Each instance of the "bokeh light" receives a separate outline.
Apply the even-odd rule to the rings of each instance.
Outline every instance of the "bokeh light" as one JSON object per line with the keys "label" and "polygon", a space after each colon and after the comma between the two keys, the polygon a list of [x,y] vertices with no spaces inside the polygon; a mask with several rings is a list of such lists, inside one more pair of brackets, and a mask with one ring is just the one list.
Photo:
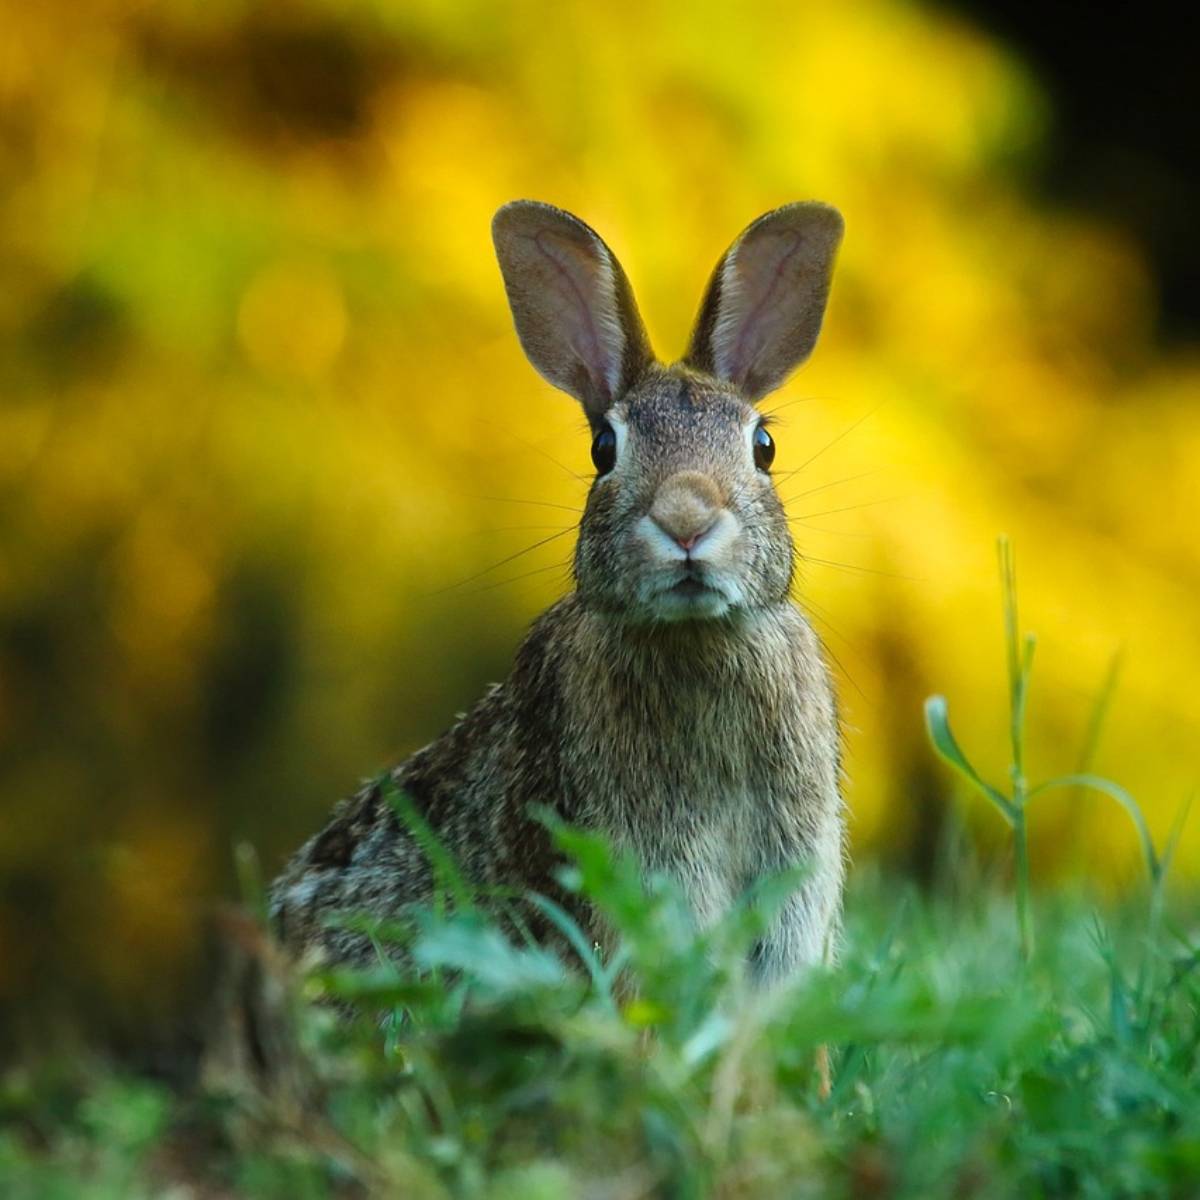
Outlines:
{"label": "bokeh light", "polygon": [[[1034,772],[1074,768],[1094,697],[1118,648],[1122,672],[1097,762],[1140,798],[1160,839],[1195,782],[1200,721],[1199,360],[1194,347],[1155,345],[1155,281],[1137,245],[1118,229],[1031,200],[1024,179],[1048,119],[1045,100],[1017,58],[944,11],[894,0],[700,6],[657,0],[632,4],[299,0],[278,4],[113,1],[9,7],[0,55],[0,844],[0,992],[18,996],[35,983],[144,1001],[168,986],[205,898],[231,887],[233,844],[248,840],[271,873],[344,791],[433,736],[504,670],[528,620],[567,587],[568,534],[501,566],[492,565],[572,523],[586,491],[587,442],[576,406],[533,375],[514,337],[488,235],[492,211],[518,195],[560,203],[593,224],[623,260],[660,356],[681,354],[706,275],[733,235],[760,212],[793,199],[821,198],[842,208],[848,227],[823,339],[811,363],[770,401],[804,564],[800,592],[839,666],[854,851],[923,871],[951,812],[986,839],[993,823],[931,760],[920,719],[925,694],[946,692],[960,737],[994,775],[1005,770],[1003,658],[993,540],[1003,530],[1017,545],[1024,622],[1040,634],[1031,733]],[[1119,886],[1136,876],[1137,846],[1123,814],[1103,801],[1066,796],[1032,817],[1036,873]],[[1193,824],[1179,853],[1185,873],[1200,862],[1200,835]]]}

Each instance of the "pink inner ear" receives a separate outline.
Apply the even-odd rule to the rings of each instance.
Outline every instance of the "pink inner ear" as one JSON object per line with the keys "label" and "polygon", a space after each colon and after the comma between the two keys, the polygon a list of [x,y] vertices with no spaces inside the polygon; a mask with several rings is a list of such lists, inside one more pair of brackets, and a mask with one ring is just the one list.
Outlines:
{"label": "pink inner ear", "polygon": [[531,238],[546,266],[544,273],[546,290],[558,298],[560,328],[566,340],[585,368],[594,385],[612,398],[617,393],[624,347],[624,338],[616,314],[617,304],[613,269],[601,247],[590,249],[542,229]]}
{"label": "pink inner ear", "polygon": [[784,304],[788,292],[795,284],[797,260],[805,241],[796,230],[783,230],[776,233],[766,233],[741,244],[726,264],[722,312],[714,332],[714,357],[719,375],[739,383],[746,381],[763,350],[784,341],[794,318]]}

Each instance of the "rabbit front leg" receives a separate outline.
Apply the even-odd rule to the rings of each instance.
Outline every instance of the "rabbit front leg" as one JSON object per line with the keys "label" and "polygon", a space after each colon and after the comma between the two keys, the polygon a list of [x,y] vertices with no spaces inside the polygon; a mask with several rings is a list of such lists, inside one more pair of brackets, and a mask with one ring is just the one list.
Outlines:
{"label": "rabbit front leg", "polygon": [[[824,857],[810,856],[811,873],[787,899],[751,952],[749,966],[751,981],[760,988],[765,989],[784,984],[812,966],[830,963],[833,959],[840,921],[843,870],[840,839],[834,838],[833,852]],[[832,1094],[832,1074],[828,1044],[822,1043],[816,1047],[814,1059],[818,1098],[824,1102]]]}
{"label": "rabbit front leg", "polygon": [[800,847],[791,863],[775,863],[764,874],[799,866],[809,872],[771,920],[767,929],[751,950],[749,965],[751,978],[758,987],[771,988],[795,978],[807,968],[832,961],[839,926],[843,872],[840,842],[836,835],[816,850],[809,846],[806,854]]}

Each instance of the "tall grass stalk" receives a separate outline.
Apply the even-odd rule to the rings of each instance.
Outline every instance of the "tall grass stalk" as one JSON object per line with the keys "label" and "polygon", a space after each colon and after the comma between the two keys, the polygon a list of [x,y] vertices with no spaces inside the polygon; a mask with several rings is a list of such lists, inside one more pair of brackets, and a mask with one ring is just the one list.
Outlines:
{"label": "tall grass stalk", "polygon": [[[1127,791],[1114,782],[1085,770],[1055,777],[1030,787],[1025,768],[1025,732],[1029,685],[1036,644],[1035,634],[1020,632],[1014,553],[1009,539],[1003,535],[997,540],[1009,685],[1008,697],[1011,756],[1007,793],[983,779],[962,750],[950,729],[946,698],[937,694],[926,699],[925,710],[928,733],[935,752],[995,806],[1012,831],[1014,864],[1014,900],[1022,959],[1028,963],[1034,952],[1027,818],[1029,803],[1040,794],[1060,788],[1098,791],[1122,805],[1134,824],[1151,885],[1151,916],[1160,912],[1169,855],[1159,858],[1139,804]],[[1095,742],[1115,684],[1115,666],[1108,672],[1089,727],[1085,763],[1095,754]]]}

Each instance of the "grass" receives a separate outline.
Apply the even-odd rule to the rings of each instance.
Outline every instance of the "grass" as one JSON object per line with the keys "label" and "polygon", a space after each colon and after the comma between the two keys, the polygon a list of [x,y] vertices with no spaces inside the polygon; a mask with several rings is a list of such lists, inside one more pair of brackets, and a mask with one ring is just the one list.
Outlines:
{"label": "grass", "polygon": [[[13,1198],[220,1196],[299,1198],[367,1195],[494,1200],[665,1197],[1188,1197],[1200,1194],[1200,940],[1164,892],[1173,842],[1157,853],[1134,801],[1116,785],[1081,772],[1030,786],[1020,765],[1032,640],[1020,638],[1009,549],[1001,547],[1009,647],[1013,769],[1006,789],[982,780],[951,734],[945,702],[936,697],[927,709],[934,748],[994,804],[1014,835],[1015,887],[989,875],[962,846],[947,857],[941,885],[928,895],[862,865],[853,874],[841,962],[771,996],[749,991],[740,968],[750,945],[796,878],[769,881],[716,928],[697,935],[678,895],[664,879],[644,883],[637,868],[591,834],[555,825],[569,886],[589,896],[621,933],[618,951],[606,961],[559,908],[535,900],[562,932],[562,956],[543,950],[485,914],[434,842],[428,844],[446,900],[391,924],[368,926],[381,952],[371,969],[316,971],[289,1005],[298,1051],[288,1072],[207,1072],[195,1087],[171,1089],[92,1063],[6,1076],[0,1094],[0,1193]],[[1147,860],[1146,887],[1119,903],[1099,908],[1080,892],[1034,893],[1024,852],[1029,803],[1051,786],[1098,788],[1130,811]],[[813,1061],[822,1043],[833,1050],[833,1094],[821,1096]],[[412,966],[400,971],[387,952],[401,943]]]}
{"label": "grass", "polygon": [[1031,913],[1027,815],[1030,802],[1039,795],[1058,789],[1097,791],[1118,803],[1130,817],[1137,834],[1151,887],[1150,909],[1155,924],[1161,911],[1165,884],[1190,802],[1181,807],[1162,856],[1157,852],[1139,804],[1124,788],[1085,769],[1094,755],[1104,718],[1110,705],[1119,667],[1119,655],[1114,658],[1096,701],[1080,758],[1081,769],[1031,786],[1025,774],[1025,727],[1027,700],[1036,644],[1036,635],[1020,633],[1014,555],[1008,538],[1000,537],[998,547],[1008,668],[1011,759],[1007,791],[984,780],[964,753],[950,729],[947,704],[944,696],[930,696],[925,707],[927,728],[934,751],[998,810],[1012,832],[1015,878],[1014,895],[1022,955],[1026,963],[1032,955],[1034,934]]}
{"label": "grass", "polygon": [[[1081,898],[1044,897],[1037,950],[1024,966],[1006,894],[961,874],[950,893],[934,899],[861,869],[849,898],[845,955],[837,968],[768,1003],[743,991],[734,965],[757,919],[745,912],[706,939],[692,936],[669,890],[644,894],[599,843],[583,839],[581,881],[605,908],[625,921],[626,968],[639,985],[636,999],[619,999],[602,968],[594,976],[504,936],[478,915],[420,914],[411,942],[421,977],[388,968],[326,973],[309,980],[309,992],[337,998],[359,1014],[347,1023],[307,1006],[300,1012],[306,1076],[301,1094],[259,1089],[236,1077],[183,1095],[107,1069],[8,1079],[0,1101],[8,1129],[0,1138],[0,1192],[9,1197],[130,1197],[197,1194],[292,1198],[371,1194],[413,1197],[862,1196],[1191,1196],[1200,1188],[1200,948],[1173,933],[1148,942],[1141,902],[1098,915]],[[812,1060],[821,1041],[834,1048],[834,1094],[819,1098]]]}
{"label": "grass", "polygon": [[[171,1186],[215,1189],[170,1193],[291,1198],[370,1194],[419,1197],[854,1196],[1190,1196],[1200,1190],[1200,949],[1165,921],[1159,938],[1147,938],[1144,897],[1100,915],[1079,897],[1043,897],[1037,951],[1023,964],[1007,895],[961,868],[954,886],[935,899],[861,869],[850,894],[843,962],[787,994],[767,1000],[745,993],[736,965],[762,913],[748,908],[707,937],[696,938],[668,888],[644,892],[629,869],[592,839],[575,835],[579,882],[623,926],[624,968],[637,984],[636,999],[613,994],[611,963],[570,964],[509,938],[478,914],[419,914],[409,935],[420,974],[375,969],[323,973],[308,981],[307,992],[337,999],[358,1014],[347,1022],[305,1005],[300,1010],[305,1079],[298,1093],[233,1078],[182,1095],[107,1069],[8,1079],[0,1096],[0,1190],[8,1197],[160,1197]],[[812,1058],[822,1041],[834,1048],[834,1094],[819,1098]]]}

